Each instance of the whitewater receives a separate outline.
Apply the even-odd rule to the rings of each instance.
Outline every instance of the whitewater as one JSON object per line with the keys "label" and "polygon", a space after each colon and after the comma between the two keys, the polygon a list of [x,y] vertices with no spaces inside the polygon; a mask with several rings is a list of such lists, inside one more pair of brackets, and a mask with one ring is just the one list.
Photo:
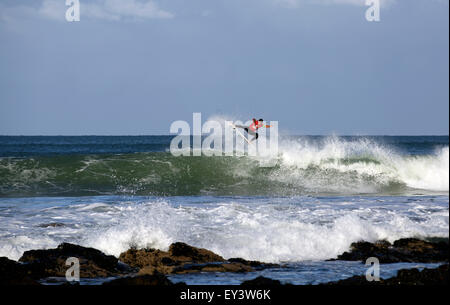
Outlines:
{"label": "whitewater", "polygon": [[[175,157],[167,150],[171,138],[155,139],[166,144],[154,143],[150,144],[130,143],[132,153],[121,153],[123,148],[130,149],[126,142],[100,145],[83,144],[88,153],[72,153],[81,143],[65,143],[51,152],[45,151],[31,157],[22,157],[30,152],[20,152],[18,157],[11,157],[9,151],[3,152],[8,156],[0,159],[0,196],[8,197],[49,195],[53,196],[126,195],[160,195],[164,196],[195,195],[270,195],[284,196],[288,195],[353,194],[418,194],[449,193],[449,155],[448,138],[439,138],[429,142],[419,139],[402,138],[392,145],[391,138],[354,137],[350,138],[330,137],[288,137],[282,139],[275,154],[266,154],[262,157],[252,156]],[[261,166],[261,159],[272,161],[270,167]],[[31,149],[42,147],[36,144],[30,144]],[[148,152],[139,150],[148,147]]]}
{"label": "whitewater", "polygon": [[[449,238],[449,154],[448,137],[342,137],[288,136],[280,138],[278,152],[264,155],[264,160],[270,159],[274,166],[262,167],[259,156],[174,157],[168,150],[172,136],[144,136],[140,137],[0,137],[0,255],[17,260],[26,250],[52,248],[63,242],[96,248],[115,257],[132,247],[167,250],[170,244],[178,241],[208,249],[226,258],[240,257],[245,259],[288,264],[288,268],[269,275],[274,278],[286,275],[291,283],[303,283],[316,275],[319,281],[362,272],[359,263],[337,262],[328,266],[326,262],[349,250],[351,243],[363,240],[372,242],[383,239],[392,242],[400,238],[413,237],[424,239]],[[211,278],[196,277],[189,283],[202,283],[215,280]],[[299,275],[299,269],[309,271],[308,279]],[[239,282],[235,275],[229,275],[227,283]],[[396,270],[393,265],[383,270]],[[174,280],[190,281],[182,277]]]}

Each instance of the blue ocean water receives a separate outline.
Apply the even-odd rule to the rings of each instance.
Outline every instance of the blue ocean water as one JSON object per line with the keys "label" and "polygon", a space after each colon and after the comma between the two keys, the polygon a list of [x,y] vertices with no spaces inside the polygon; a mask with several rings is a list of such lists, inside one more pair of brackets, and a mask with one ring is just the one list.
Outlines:
{"label": "blue ocean water", "polygon": [[[168,150],[173,136],[165,135],[159,136],[0,136],[0,157],[25,157],[29,156],[93,154],[117,154],[155,152],[164,152]],[[405,154],[420,155],[432,154],[436,148],[441,148],[448,147],[449,140],[449,136],[343,136],[338,138],[346,142],[357,142],[363,139],[368,140],[386,146],[394,147]],[[313,142],[319,143],[330,137],[324,136],[285,136],[285,140],[307,139]]]}
{"label": "blue ocean water", "polygon": [[[257,157],[248,156],[212,157],[174,157],[169,152],[171,136],[102,137],[98,136],[74,137],[2,137],[0,141],[0,256],[18,259],[25,250],[54,247],[64,241],[97,248],[109,254],[118,255],[132,246],[165,249],[173,242],[180,241],[211,250],[227,258],[234,257],[286,264],[285,268],[262,271],[263,275],[298,284],[323,282],[365,272],[364,264],[326,261],[348,250],[351,243],[360,240],[374,241],[380,239],[392,241],[404,237],[448,237],[449,225],[449,159],[448,136],[430,137],[349,137],[293,136],[281,138],[273,167],[260,167]],[[199,284],[233,284],[258,274],[202,274],[173,276],[173,280]],[[406,265],[387,265],[384,270],[390,275]]]}

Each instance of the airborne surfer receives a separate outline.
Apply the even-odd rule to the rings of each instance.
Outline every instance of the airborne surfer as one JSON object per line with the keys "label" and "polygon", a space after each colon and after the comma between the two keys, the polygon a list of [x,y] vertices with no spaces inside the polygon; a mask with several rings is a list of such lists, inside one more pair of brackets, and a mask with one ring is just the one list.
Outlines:
{"label": "airborne surfer", "polygon": [[270,125],[265,125],[263,122],[265,121],[262,119],[256,120],[254,117],[252,120],[252,124],[249,125],[251,126],[238,125],[234,125],[234,127],[241,128],[245,130],[248,134],[254,136],[250,141],[251,142],[259,138],[258,132],[257,132],[259,128],[264,128],[262,127],[269,128],[272,126]]}

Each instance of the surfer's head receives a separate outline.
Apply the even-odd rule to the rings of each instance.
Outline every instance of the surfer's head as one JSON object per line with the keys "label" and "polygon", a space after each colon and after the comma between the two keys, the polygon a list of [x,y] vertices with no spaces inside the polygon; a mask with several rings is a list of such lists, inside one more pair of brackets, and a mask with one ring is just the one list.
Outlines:
{"label": "surfer's head", "polygon": [[260,122],[263,122],[263,119],[259,119]]}

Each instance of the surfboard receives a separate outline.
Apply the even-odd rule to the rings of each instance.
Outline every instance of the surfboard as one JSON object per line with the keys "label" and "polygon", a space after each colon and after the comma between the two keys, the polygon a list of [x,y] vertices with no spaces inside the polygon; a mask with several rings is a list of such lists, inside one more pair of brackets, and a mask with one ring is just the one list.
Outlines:
{"label": "surfboard", "polygon": [[235,129],[236,133],[240,135],[248,144],[253,144],[252,142],[248,140],[245,136],[233,123],[229,122],[228,122],[230,126],[234,129]]}

